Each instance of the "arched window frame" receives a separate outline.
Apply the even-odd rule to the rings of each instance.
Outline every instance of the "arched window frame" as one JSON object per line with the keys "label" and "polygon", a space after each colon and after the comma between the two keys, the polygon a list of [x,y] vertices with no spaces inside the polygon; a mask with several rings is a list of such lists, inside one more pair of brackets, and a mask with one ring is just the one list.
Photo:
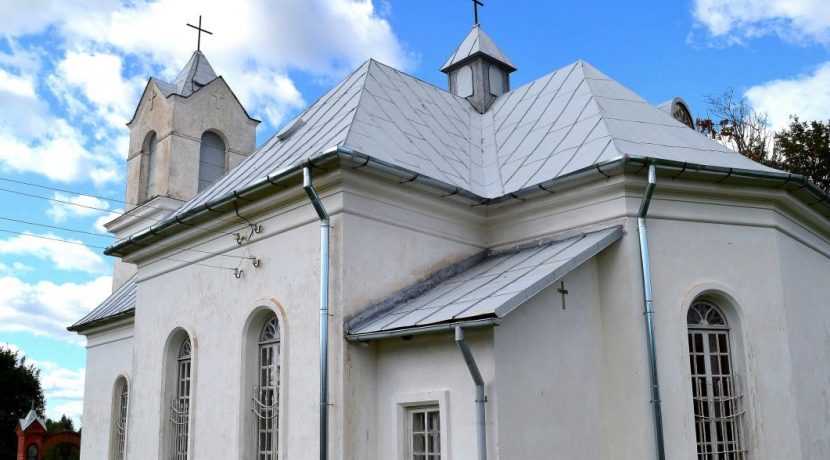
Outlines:
{"label": "arched window frame", "polygon": [[747,444],[744,432],[745,416],[744,387],[738,371],[740,364],[736,359],[741,346],[736,346],[733,331],[728,316],[719,302],[705,298],[698,298],[691,303],[686,313],[691,391],[697,454],[699,459],[719,458],[742,459],[747,458]]}
{"label": "arched window frame", "polygon": [[129,401],[129,381],[125,376],[121,375],[116,380],[113,393],[112,430],[112,437],[110,458],[117,460],[124,460],[127,458],[126,451],[126,447],[128,432]]}
{"label": "arched window frame", "polygon": [[[201,192],[218,180],[228,169],[228,144],[224,136],[220,132],[213,130],[207,130],[202,135],[200,141],[198,173],[197,192]],[[221,151],[221,155],[217,157],[218,151]]]}
{"label": "arched window frame", "polygon": [[241,383],[241,409],[242,416],[240,422],[240,458],[268,458],[276,460],[283,457],[282,448],[284,441],[285,410],[277,410],[274,419],[274,447],[272,457],[259,457],[257,449],[258,445],[258,416],[254,409],[260,406],[255,402],[262,399],[259,395],[259,383],[261,347],[271,341],[262,340],[267,323],[275,317],[279,330],[279,356],[275,361],[276,367],[275,382],[280,383],[274,399],[277,409],[284,407],[287,391],[287,371],[286,367],[288,346],[286,342],[287,332],[284,309],[276,302],[269,300],[262,300],[257,308],[253,310],[245,324],[242,335],[243,339],[241,367],[242,376]]}
{"label": "arched window frame", "polygon": [[158,139],[155,131],[151,131],[146,134],[142,149],[145,159],[145,179],[143,182],[143,192],[141,196],[144,201],[152,199],[156,193],[156,184],[158,176]]}
{"label": "arched window frame", "polygon": [[32,443],[27,447],[26,456],[26,460],[38,460],[39,456],[38,448],[36,444]]}
{"label": "arched window frame", "polygon": [[[198,343],[190,328],[177,327],[170,333],[163,349],[162,393],[160,400],[160,423],[162,434],[159,438],[160,460],[186,460],[192,457],[193,439],[194,409],[197,398]],[[185,364],[189,360],[189,373],[181,374],[188,368]],[[183,381],[188,381],[189,385],[182,386]],[[189,393],[183,394],[181,389],[186,389]],[[189,355],[185,352],[188,348],[189,343]]]}

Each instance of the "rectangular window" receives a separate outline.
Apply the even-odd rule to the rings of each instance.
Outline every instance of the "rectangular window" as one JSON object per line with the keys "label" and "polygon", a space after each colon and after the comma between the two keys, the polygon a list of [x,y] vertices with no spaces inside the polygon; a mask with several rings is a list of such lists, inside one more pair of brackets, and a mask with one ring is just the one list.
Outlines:
{"label": "rectangular window", "polygon": [[440,460],[441,456],[440,425],[440,414],[438,405],[433,406],[411,407],[407,409],[407,438],[409,444],[407,450],[407,460]]}

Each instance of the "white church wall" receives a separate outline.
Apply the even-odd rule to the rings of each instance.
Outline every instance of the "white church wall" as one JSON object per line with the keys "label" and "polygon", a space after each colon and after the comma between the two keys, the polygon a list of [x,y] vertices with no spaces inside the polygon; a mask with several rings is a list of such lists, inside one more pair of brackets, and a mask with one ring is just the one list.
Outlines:
{"label": "white church wall", "polygon": [[131,320],[120,324],[102,328],[88,336],[84,391],[84,403],[82,420],[83,430],[81,452],[83,460],[93,460],[109,458],[113,431],[113,422],[116,382],[122,375],[132,384],[133,379],[132,358],[134,340]]}
{"label": "white church wall", "polygon": [[[376,393],[374,397],[376,408],[377,449],[375,458],[386,460],[402,459],[402,446],[405,441],[400,412],[402,406],[425,401],[438,401],[443,410],[441,423],[443,427],[442,435],[445,458],[464,460],[477,458],[475,422],[475,387],[466,365],[450,332],[416,337],[406,341],[399,338],[383,340],[377,344],[377,354]],[[498,434],[495,426],[497,417],[497,407],[492,331],[484,329],[466,331],[465,336],[485,382],[487,431],[488,441],[488,458],[497,458]]]}
{"label": "white church wall", "polygon": [[792,362],[793,384],[792,392],[797,414],[803,458],[830,458],[830,436],[827,431],[830,420],[830,320],[830,289],[828,269],[830,262],[830,244],[818,245],[824,251],[824,255],[785,234],[778,234],[778,245],[783,287],[783,300],[782,307],[786,315],[786,325],[789,341],[790,358]]}
{"label": "white church wall", "polygon": [[[250,389],[242,389],[242,359],[255,359],[255,356],[242,357],[244,325],[256,307],[277,303],[286,311],[283,329],[283,416],[286,420],[281,433],[285,457],[301,458],[317,450],[319,395],[318,350],[319,226],[310,206],[303,205],[263,224],[266,232],[244,250],[262,260],[262,267],[255,270],[247,260],[242,263],[245,273],[237,280],[229,270],[220,270],[194,265],[169,271],[176,262],[165,260],[141,267],[136,320],[136,374],[142,376],[135,384],[135,400],[142,403],[136,407],[128,449],[132,458],[158,458],[169,446],[161,446],[161,434],[170,427],[164,415],[170,402],[161,400],[163,352],[168,337],[175,328],[182,328],[190,333],[193,344],[193,398],[191,416],[192,455],[196,458],[236,458],[240,456],[241,418],[250,416],[249,406],[241,404],[249,401]],[[215,251],[228,244],[236,246],[231,235],[201,246],[200,250]],[[199,263],[232,267],[241,262],[237,259],[213,257]],[[337,253],[338,218],[334,218],[333,253]],[[237,249],[228,254],[243,255],[243,250]]]}
{"label": "white church wall", "polygon": [[[333,279],[333,286],[340,286],[335,295],[346,316],[357,313],[371,305],[443,268],[481,251],[480,213],[472,207],[435,196],[419,196],[411,193],[410,187],[382,182],[369,175],[361,174],[360,182],[352,181],[354,172],[344,171],[346,182],[343,199],[345,213],[341,215],[341,239],[338,243],[342,251],[343,264]],[[333,419],[332,430],[343,430],[340,448],[347,458],[386,459],[378,449],[397,440],[384,437],[379,429],[385,422],[376,418],[382,401],[376,395],[381,384],[380,373],[390,371],[381,369],[374,346],[351,344],[345,347],[335,347],[333,351],[340,365],[345,384],[333,390],[333,400],[342,405],[341,418]],[[331,323],[338,341],[343,341],[342,316],[335,315]],[[471,378],[466,374],[465,384]]]}
{"label": "white church wall", "polygon": [[[655,299],[657,341],[666,439],[673,458],[694,458],[694,431],[686,330],[686,313],[691,302],[701,295],[710,297],[723,309],[731,326],[730,337],[735,368],[742,383],[743,402],[747,412],[742,428],[751,453],[758,458],[801,458],[800,431],[795,390],[792,334],[800,333],[787,327],[787,301],[783,298],[786,284],[779,258],[790,250],[779,245],[781,216],[773,210],[725,203],[679,201],[666,197],[655,201],[649,226]],[[825,261],[823,266],[813,266],[826,277],[830,273],[830,268]]]}
{"label": "white church wall", "polygon": [[565,287],[569,292],[565,297],[564,310],[558,284],[549,287],[515,310],[494,329],[495,355],[495,380],[498,386],[499,400],[498,416],[499,442],[498,457],[506,459],[531,459],[554,458],[583,459],[611,458],[603,454],[602,443],[597,441],[602,429],[603,409],[601,402],[602,346],[601,313],[595,260],[591,260],[564,278]]}

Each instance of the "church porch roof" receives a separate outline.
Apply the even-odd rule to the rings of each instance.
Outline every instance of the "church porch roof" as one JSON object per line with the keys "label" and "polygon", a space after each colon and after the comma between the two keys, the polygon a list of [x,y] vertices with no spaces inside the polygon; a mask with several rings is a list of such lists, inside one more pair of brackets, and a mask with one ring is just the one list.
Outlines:
{"label": "church porch roof", "polygon": [[617,226],[507,252],[499,252],[477,257],[443,271],[437,275],[396,294],[353,318],[347,324],[347,337],[351,340],[370,340],[391,335],[404,335],[433,330],[438,325],[456,325],[503,317],[622,237],[623,227]]}

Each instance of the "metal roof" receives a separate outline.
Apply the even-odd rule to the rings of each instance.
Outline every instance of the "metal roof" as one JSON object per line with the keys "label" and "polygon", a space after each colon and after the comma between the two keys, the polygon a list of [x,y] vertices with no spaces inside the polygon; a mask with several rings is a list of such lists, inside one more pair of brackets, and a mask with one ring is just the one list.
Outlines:
{"label": "metal roof", "polygon": [[458,47],[442,66],[441,71],[445,72],[457,64],[461,63],[474,56],[479,55],[484,55],[500,63],[511,70],[516,70],[515,66],[502,50],[496,44],[481,28],[477,23],[461,43]]}
{"label": "metal roof", "polygon": [[201,51],[195,51],[187,63],[180,72],[173,83],[166,82],[156,78],[150,78],[156,83],[163,95],[165,97],[175,94],[186,97],[189,96],[218,77],[205,56]]}
{"label": "metal roof", "polygon": [[369,339],[391,331],[409,331],[444,323],[461,323],[489,317],[502,318],[519,306],[616,241],[623,235],[622,227],[617,226],[511,252],[491,254],[460,273],[446,272],[451,275],[442,280],[427,280],[427,289],[416,288],[395,295],[391,301],[382,302],[349,322],[347,335],[352,339]]}
{"label": "metal roof", "polygon": [[71,331],[79,331],[110,320],[130,314],[135,310],[137,286],[135,274],[117,289],[105,300],[98,306],[85,316],[67,329]]}
{"label": "metal roof", "polygon": [[46,428],[45,420],[37,414],[35,410],[31,409],[28,413],[26,417],[22,419],[18,419],[20,426],[21,430],[24,431],[33,423],[37,421],[45,430]]}
{"label": "metal roof", "polygon": [[179,214],[230,194],[284,168],[321,156],[327,148],[337,146],[349,149],[471,192],[485,198],[496,198],[602,162],[622,157],[654,158],[732,168],[763,171],[776,171],[757,163],[692,130],[583,61],[577,62],[500,96],[486,113],[479,115],[465,99],[370,59],[283,129],[291,135],[275,135],[246,160],[180,209]]}

